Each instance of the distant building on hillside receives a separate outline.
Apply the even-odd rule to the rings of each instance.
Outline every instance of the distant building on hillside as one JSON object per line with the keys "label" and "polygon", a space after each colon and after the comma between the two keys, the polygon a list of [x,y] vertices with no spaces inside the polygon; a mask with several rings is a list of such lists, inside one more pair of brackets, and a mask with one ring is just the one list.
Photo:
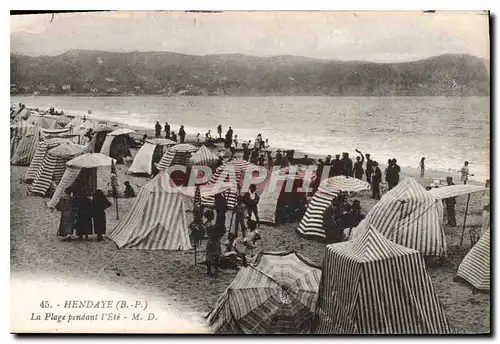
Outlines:
{"label": "distant building on hillside", "polygon": [[55,92],[56,90],[56,85],[54,83],[50,83],[52,84],[49,84],[48,88],[50,92]]}
{"label": "distant building on hillside", "polygon": [[71,91],[71,85],[65,84],[63,85],[62,86],[62,90],[65,91]]}
{"label": "distant building on hillside", "polygon": [[94,87],[95,88],[91,88],[90,91],[92,93],[97,93],[100,91],[98,89]]}

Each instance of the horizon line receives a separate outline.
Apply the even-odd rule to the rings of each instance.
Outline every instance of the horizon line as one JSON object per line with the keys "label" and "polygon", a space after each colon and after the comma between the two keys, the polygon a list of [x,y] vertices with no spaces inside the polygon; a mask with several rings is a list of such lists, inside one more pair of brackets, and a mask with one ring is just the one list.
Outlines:
{"label": "horizon line", "polygon": [[391,64],[415,62],[443,56],[451,55],[454,56],[465,55],[489,61],[490,57],[482,57],[470,54],[471,53],[447,53],[403,61],[384,62],[365,60],[348,60],[334,59],[310,57],[301,55],[285,54],[281,55],[259,56],[240,53],[216,53],[200,55],[198,54],[189,54],[163,50],[140,50],[124,51],[102,50],[87,49],[71,48],[62,53],[50,55],[49,54],[31,55],[11,51],[10,54],[36,58],[37,57],[57,57],[68,53],[72,51],[98,52],[103,53],[131,54],[132,53],[168,53],[186,56],[206,57],[213,56],[226,56],[237,55],[254,58],[267,59],[281,57],[289,57],[300,58],[325,62],[329,61],[344,62],[358,62],[380,64]]}

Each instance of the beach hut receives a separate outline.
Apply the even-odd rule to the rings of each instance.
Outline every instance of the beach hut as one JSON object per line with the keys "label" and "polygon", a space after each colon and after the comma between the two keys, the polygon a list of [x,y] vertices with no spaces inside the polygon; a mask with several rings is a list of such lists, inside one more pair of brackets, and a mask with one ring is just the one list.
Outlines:
{"label": "beach hut", "polygon": [[376,203],[357,227],[353,229],[350,238],[352,239],[360,235],[371,226],[372,226],[388,239],[403,246],[417,250],[425,256],[446,256],[447,249],[446,240],[442,225],[443,209],[442,201],[436,199],[422,186],[412,178],[407,177],[394,188],[384,195],[380,201]]}
{"label": "beach hut", "polygon": [[85,146],[75,144],[71,142],[65,142],[49,150],[45,156],[33,180],[32,186],[28,189],[32,194],[44,196],[52,189],[59,184],[66,170],[66,163],[79,155],[83,154],[85,150]]}
{"label": "beach hut", "polygon": [[127,173],[134,174],[138,174],[151,175],[153,172],[154,163],[159,162],[164,153],[164,150],[169,147],[176,144],[174,141],[168,139],[160,138],[153,139],[148,139],[139,150],[136,155],[132,164]]}
{"label": "beach hut", "polygon": [[110,169],[111,165],[114,160],[109,157],[99,153],[86,153],[76,157],[66,163],[66,169],[51,199],[46,205],[50,208],[54,208],[58,203],[61,196],[67,187],[72,187],[89,195],[93,194],[98,189],[105,190],[110,183]]}
{"label": "beach hut", "polygon": [[368,190],[370,186],[367,182],[354,178],[342,176],[336,176],[324,180],[321,182],[311,200],[302,219],[297,230],[297,234],[307,237],[327,238],[323,227],[323,215],[326,209],[334,198],[337,198],[340,192],[359,192],[364,190]]}
{"label": "beach hut", "polygon": [[387,239],[371,226],[354,240],[326,246],[314,332],[320,334],[450,334],[450,328],[427,271],[422,257],[418,251],[397,244]]}
{"label": "beach hut", "polygon": [[26,173],[23,179],[24,183],[30,183],[34,180],[40,169],[45,158],[48,153],[48,151],[62,144],[70,142],[69,140],[62,138],[51,138],[44,141],[39,142],[35,152],[34,156]]}
{"label": "beach hut", "polygon": [[35,126],[23,120],[10,124],[10,158],[12,158],[20,142],[25,136],[32,135],[35,133]]}
{"label": "beach hut", "polygon": [[258,205],[259,218],[261,223],[276,224],[281,211],[286,208],[292,208],[292,210],[299,208],[307,203],[307,192],[299,190],[304,186],[305,187],[314,180],[314,174],[306,175],[306,170],[293,166],[289,166],[272,172],[266,186],[262,192]]}
{"label": "beach hut", "polygon": [[459,267],[457,273],[457,277],[461,278],[471,284],[475,288],[479,290],[488,291],[490,290],[490,279],[491,281],[490,272],[491,268],[490,253],[491,248],[490,237],[490,227],[484,234],[483,234],[479,240],[468,253],[464,258]]}
{"label": "beach hut", "polygon": [[121,128],[113,131],[107,134],[104,142],[100,151],[100,153],[111,157],[117,160],[118,163],[123,163],[123,159],[127,157],[131,157],[131,154],[129,146],[130,134],[134,132],[133,129]]}
{"label": "beach hut", "polygon": [[34,156],[37,147],[40,140],[40,132],[39,128],[37,124],[35,124],[30,132],[26,133],[24,137],[21,138],[17,146],[13,152],[11,159],[11,164],[21,166],[28,166],[31,162]]}
{"label": "beach hut", "polygon": [[208,316],[208,321],[214,332],[220,334],[306,334],[310,332],[318,297],[319,284],[321,279],[321,269],[296,252],[264,253],[260,252],[254,264],[241,268],[231,284],[221,296]]}

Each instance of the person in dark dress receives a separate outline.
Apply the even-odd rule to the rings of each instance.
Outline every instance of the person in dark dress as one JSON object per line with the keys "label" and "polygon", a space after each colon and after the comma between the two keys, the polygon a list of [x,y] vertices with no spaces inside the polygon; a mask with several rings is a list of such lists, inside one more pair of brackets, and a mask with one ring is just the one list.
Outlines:
{"label": "person in dark dress", "polygon": [[340,155],[338,154],[335,155],[335,160],[332,161],[331,164],[330,172],[329,177],[338,176],[342,175],[343,165],[342,159],[341,161],[340,159]]}
{"label": "person in dark dress", "polygon": [[235,230],[234,234],[237,238],[238,237],[239,227],[241,227],[242,234],[242,238],[246,236],[245,215],[245,205],[243,202],[243,197],[240,195],[238,195],[237,200],[235,212]]}
{"label": "person in dark dress", "polygon": [[270,151],[267,151],[267,166],[270,170],[271,169],[274,163],[272,155]]}
{"label": "person in dark dress", "polygon": [[171,137],[170,139],[175,142],[177,142],[177,137],[174,131],[171,132]]}
{"label": "person in dark dress", "polygon": [[208,237],[206,249],[206,259],[207,273],[210,277],[212,274],[212,266],[215,270],[215,272],[219,272],[219,267],[221,252],[221,239],[225,233],[220,226],[211,224],[214,218],[214,214],[212,210],[207,210],[204,215],[207,220],[204,225],[207,236]]}
{"label": "person in dark dress", "polygon": [[94,229],[94,232],[97,236],[97,241],[103,241],[103,236],[106,232],[106,215],[105,210],[111,206],[111,204],[105,196],[102,190],[97,190],[93,196],[92,209],[92,213]]}
{"label": "person in dark dress", "polygon": [[75,210],[74,201],[71,195],[72,191],[71,188],[66,188],[64,194],[60,197],[59,201],[55,208],[61,212],[59,225],[57,235],[63,237],[63,241],[69,241],[73,233],[74,229],[76,214]]}
{"label": "person in dark dress", "polygon": [[[456,226],[456,214],[455,209],[456,203],[456,199],[455,197],[451,197],[446,199],[445,198],[446,210],[446,211],[448,222],[447,224],[450,226]],[[455,184],[452,177],[448,177],[446,178],[448,186],[455,185]]]}
{"label": "person in dark dress", "polygon": [[385,178],[388,185],[389,190],[390,190],[394,187],[394,183],[395,175],[394,177],[395,170],[394,172],[393,166],[392,159],[389,159],[388,161],[388,165],[385,170]]}
{"label": "person in dark dress", "polygon": [[358,150],[355,151],[360,154],[361,158],[359,157],[360,156],[356,157],[356,163],[354,163],[353,173],[354,177],[361,180],[364,172],[363,167],[364,159],[364,155]]}
{"label": "person in dark dress", "polygon": [[400,177],[401,168],[400,167],[397,163],[397,161],[396,159],[392,159],[392,166],[394,178],[394,183],[393,181],[394,187],[398,185]]}
{"label": "person in dark dress", "polygon": [[222,138],[222,126],[219,124],[217,127],[217,132],[219,136],[219,138]]}
{"label": "person in dark dress", "polygon": [[93,234],[92,215],[92,202],[83,192],[79,192],[76,197],[75,204],[77,210],[75,224],[76,235],[78,236],[78,240],[82,240],[84,235],[87,241],[88,240],[88,236]]}
{"label": "person in dark dress", "polygon": [[180,143],[184,143],[185,139],[186,133],[184,129],[184,127],[182,124],[181,126],[178,133],[179,135]]}
{"label": "person in dark dress", "polygon": [[157,121],[155,125],[155,137],[157,138],[161,137],[161,126],[158,121]]}
{"label": "person in dark dress", "polygon": [[164,128],[165,134],[165,138],[169,139],[170,137],[170,132],[171,134],[170,128],[171,128],[169,124],[167,123],[169,122],[166,122]]}
{"label": "person in dark dress", "polygon": [[216,217],[216,221],[215,225],[221,227],[225,233],[226,227],[226,219],[227,203],[225,198],[222,193],[220,193],[215,195],[215,205]]}
{"label": "person in dark dress", "polygon": [[374,171],[373,175],[371,179],[372,183],[372,198],[379,200],[381,198],[380,191],[380,184],[382,180],[382,173],[380,169],[377,161],[373,161],[373,165]]}
{"label": "person in dark dress", "polygon": [[361,205],[359,200],[354,200],[351,209],[348,216],[349,218],[349,225],[352,229],[353,228],[357,227],[362,220],[363,220],[365,216],[361,214]]}
{"label": "person in dark dress", "polygon": [[347,177],[352,177],[353,167],[353,163],[351,159],[349,158],[349,154],[345,152],[343,153],[342,164],[342,175],[346,176]]}
{"label": "person in dark dress", "polygon": [[325,210],[323,214],[323,229],[325,230],[326,240],[326,244],[336,243],[342,241],[343,232],[340,226],[339,219],[341,215],[341,209],[338,203],[338,199],[333,199],[331,203]]}
{"label": "person in dark dress", "polygon": [[259,202],[259,196],[256,192],[256,186],[257,185],[253,184],[249,186],[249,191],[245,193],[243,197],[243,201],[246,206],[248,213],[249,219],[251,219],[253,214],[257,223],[260,227],[260,222],[258,214],[258,208],[257,206]]}
{"label": "person in dark dress", "polygon": [[365,154],[367,160],[366,163],[366,171],[365,169],[366,180],[370,185],[371,183],[371,181],[372,175],[374,171],[373,164],[373,160],[371,160],[371,156],[368,152],[367,154]]}
{"label": "person in dark dress", "polygon": [[281,150],[278,149],[276,152],[275,159],[275,165],[281,166],[282,162],[282,155]]}
{"label": "person in dark dress", "polygon": [[124,193],[124,197],[127,198],[132,198],[136,196],[135,192],[131,185],[129,181],[125,181],[124,184],[125,188]]}
{"label": "person in dark dress", "polygon": [[243,160],[248,161],[250,157],[250,150],[247,144],[245,143],[243,143]]}

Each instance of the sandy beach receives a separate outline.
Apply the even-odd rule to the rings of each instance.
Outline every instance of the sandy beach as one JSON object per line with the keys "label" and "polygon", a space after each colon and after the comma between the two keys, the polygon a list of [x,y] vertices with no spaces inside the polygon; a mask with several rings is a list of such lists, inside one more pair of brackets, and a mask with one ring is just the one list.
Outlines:
{"label": "sandy beach", "polygon": [[[11,166],[11,265],[12,277],[29,275],[33,278],[51,278],[61,281],[78,279],[124,286],[154,295],[170,309],[196,322],[203,323],[205,317],[220,295],[235,277],[236,272],[224,272],[216,279],[207,276],[203,265],[195,265],[193,251],[159,251],[117,250],[116,245],[108,239],[103,242],[62,242],[56,236],[60,213],[50,211],[44,203],[49,200],[27,195],[26,185],[19,183],[28,167]],[[469,229],[481,227],[481,194],[472,194],[470,201],[463,246],[459,246],[467,196],[457,197],[457,228],[444,227],[448,246],[448,256],[439,268],[434,262],[428,262],[428,269],[438,296],[453,330],[460,333],[482,333],[490,331],[490,295],[485,293],[472,294],[470,286],[453,281],[459,264],[470,248]],[[325,245],[299,237],[295,231],[299,223],[290,223],[275,227],[262,226],[261,232],[263,239],[260,243],[259,250],[270,251],[297,250],[318,264],[322,264]],[[434,179],[445,178],[446,174],[428,170],[424,179],[420,178],[418,169],[402,169],[401,179],[410,175],[423,185],[429,185]],[[149,180],[124,174],[130,165],[118,165],[118,179],[121,186],[127,179],[137,191]],[[355,196],[361,200],[363,214],[367,213],[374,204],[367,191]],[[108,232],[117,225],[115,204],[107,210]],[[121,219],[133,203],[135,199],[119,199],[119,216]],[[204,260],[203,253],[198,252],[198,262]]]}

